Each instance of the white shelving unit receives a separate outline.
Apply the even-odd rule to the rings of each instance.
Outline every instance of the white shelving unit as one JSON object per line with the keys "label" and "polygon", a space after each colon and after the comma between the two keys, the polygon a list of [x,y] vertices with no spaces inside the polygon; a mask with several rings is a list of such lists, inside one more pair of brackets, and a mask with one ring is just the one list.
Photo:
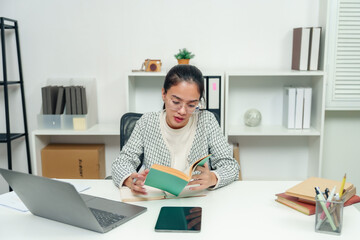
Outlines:
{"label": "white shelving unit", "polygon": [[128,74],[127,107],[128,112],[134,112],[143,113],[151,111],[158,111],[162,109],[163,103],[161,95],[161,91],[166,74],[165,72],[133,72]]}
{"label": "white shelving unit", "polygon": [[[226,74],[225,85],[225,134],[230,142],[238,142],[240,146],[240,159],[244,180],[302,180],[309,176],[320,176],[320,171],[322,151],[322,142],[324,115],[325,83],[325,74],[321,71],[269,71],[267,72],[230,72]],[[283,126],[283,90],[285,86],[304,87],[311,87],[313,91],[312,97],[311,128],[302,130],[288,129]],[[252,108],[258,109],[262,115],[261,125],[257,127],[247,127],[244,123],[243,117],[245,112]]]}
{"label": "white shelving unit", "polygon": [[[127,111],[132,112],[143,113],[151,111],[158,111],[163,108],[163,103],[161,95],[161,92],[166,74],[166,72],[132,72],[128,74],[127,105]],[[221,94],[220,99],[220,120],[221,118],[220,124],[223,130],[224,128],[224,74],[217,72],[203,72],[204,77],[217,77],[221,78],[220,90]]]}
{"label": "white shelving unit", "polygon": [[120,146],[120,124],[97,124],[92,127],[84,131],[67,130],[55,129],[46,129],[36,130],[32,132],[32,160],[33,174],[42,176],[41,153],[41,149],[50,143],[71,143],[94,144],[96,143],[101,144],[105,144],[106,173],[108,176],[111,171],[111,166],[112,160],[114,160],[119,152]]}
{"label": "white shelving unit", "polygon": [[32,166],[34,174],[38,175],[42,175],[41,154],[41,150],[50,143],[59,143],[74,144],[78,143],[83,144],[105,144],[106,173],[108,176],[111,172],[111,164],[118,154],[120,147],[120,123],[112,124],[98,124],[97,97],[96,79],[91,78],[87,79],[81,78],[52,78],[47,81],[47,85],[81,85],[86,87],[88,110],[88,116],[87,114],[89,128],[85,130],[59,129],[50,129],[52,128],[38,129],[31,133],[32,141],[31,140],[32,147]]}

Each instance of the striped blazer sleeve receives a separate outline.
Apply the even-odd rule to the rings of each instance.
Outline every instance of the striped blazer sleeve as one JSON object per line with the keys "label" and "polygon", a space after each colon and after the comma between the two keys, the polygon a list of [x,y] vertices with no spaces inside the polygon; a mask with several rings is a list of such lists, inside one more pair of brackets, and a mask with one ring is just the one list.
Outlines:
{"label": "striped blazer sleeve", "polygon": [[112,176],[114,184],[118,187],[125,180],[124,178],[134,172],[136,172],[137,167],[141,164],[140,157],[143,152],[144,141],[143,143],[143,135],[145,124],[145,117],[141,117],[137,122],[130,137],[128,141],[123,148],[119,155],[112,164]]}
{"label": "striped blazer sleeve", "polygon": [[211,169],[217,173],[220,179],[217,185],[217,188],[230,184],[232,182],[237,180],[239,172],[240,167],[237,162],[232,156],[232,150],[221,130],[216,119],[213,114],[209,114],[208,124],[206,126],[208,134],[208,142],[209,152],[212,154],[211,159]]}

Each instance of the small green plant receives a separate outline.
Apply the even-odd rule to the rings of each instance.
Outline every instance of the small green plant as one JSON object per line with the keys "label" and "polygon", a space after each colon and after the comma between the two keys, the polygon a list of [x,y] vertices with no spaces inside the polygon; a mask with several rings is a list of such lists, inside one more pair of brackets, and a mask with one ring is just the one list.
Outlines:
{"label": "small green plant", "polygon": [[174,55],[176,59],[190,59],[194,58],[195,55],[190,52],[185,48],[181,49],[179,49],[179,53],[178,53]]}

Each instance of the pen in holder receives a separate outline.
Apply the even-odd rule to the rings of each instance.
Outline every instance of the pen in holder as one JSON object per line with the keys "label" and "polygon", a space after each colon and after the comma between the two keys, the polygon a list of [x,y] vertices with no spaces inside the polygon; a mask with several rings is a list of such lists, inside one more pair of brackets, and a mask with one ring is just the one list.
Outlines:
{"label": "pen in holder", "polygon": [[[337,200],[333,201],[327,201],[323,199],[316,198],[316,202],[315,223],[315,231],[318,232],[340,235],[343,223],[343,212],[344,202],[342,201]],[[325,212],[325,217],[324,215]]]}

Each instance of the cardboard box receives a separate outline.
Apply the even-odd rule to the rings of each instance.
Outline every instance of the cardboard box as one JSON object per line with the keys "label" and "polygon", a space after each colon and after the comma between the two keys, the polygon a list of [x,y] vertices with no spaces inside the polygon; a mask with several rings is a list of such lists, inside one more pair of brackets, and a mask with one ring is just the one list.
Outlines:
{"label": "cardboard box", "polygon": [[42,168],[42,174],[44,177],[55,178],[88,179],[105,179],[105,148],[104,144],[49,144],[41,150]]}

